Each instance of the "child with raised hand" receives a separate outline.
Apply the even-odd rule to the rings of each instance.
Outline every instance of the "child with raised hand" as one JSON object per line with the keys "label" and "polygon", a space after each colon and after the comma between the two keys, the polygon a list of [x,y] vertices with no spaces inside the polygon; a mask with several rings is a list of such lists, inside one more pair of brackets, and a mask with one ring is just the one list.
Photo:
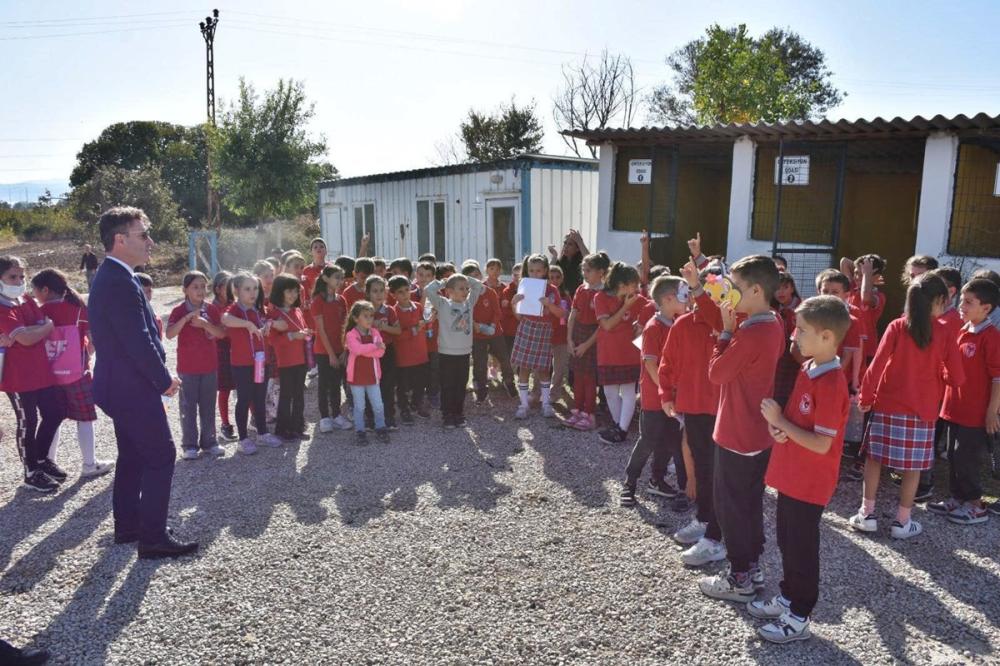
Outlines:
{"label": "child with raised hand", "polygon": [[[764,575],[758,563],[764,546],[763,511],[764,478],[771,447],[768,425],[760,413],[761,401],[773,395],[776,364],[786,347],[784,327],[769,306],[779,282],[779,272],[771,257],[755,254],[732,265],[730,280],[741,296],[735,308],[726,300],[720,307],[722,330],[709,365],[709,380],[720,387],[720,403],[714,434],[717,446],[714,474],[715,506],[730,564],[729,569],[715,576],[701,579],[698,585],[703,594],[715,598],[746,603],[754,598],[755,590],[764,586]],[[737,326],[737,314],[746,315],[746,319]]]}
{"label": "child with raised hand", "polygon": [[965,373],[956,342],[947,335],[944,327],[938,320],[944,309],[947,298],[947,286],[939,277],[931,275],[914,280],[907,291],[905,315],[888,326],[871,365],[863,380],[859,397],[859,409],[872,414],[866,433],[867,458],[864,469],[863,503],[858,512],[849,519],[849,525],[857,531],[874,532],[878,529],[874,509],[882,465],[902,472],[899,506],[891,530],[892,538],[905,539],[918,535],[923,528],[911,515],[920,472],[931,467],[934,459],[933,439],[945,383],[957,387],[964,383]]}
{"label": "child with raised hand", "polygon": [[31,298],[25,296],[25,262],[18,257],[0,255],[0,336],[4,351],[4,366],[0,381],[0,388],[8,395],[16,418],[16,442],[24,473],[23,480],[27,488],[44,493],[54,492],[68,475],[47,457],[53,440],[64,417],[65,411],[50,368],[44,341],[54,328],[52,320],[46,317]]}
{"label": "child with raised hand", "polygon": [[947,517],[950,522],[963,525],[980,524],[988,519],[987,509],[982,500],[981,474],[984,456],[988,450],[990,437],[1000,431],[1000,332],[990,323],[989,315],[1000,303],[1000,288],[988,279],[972,279],[962,288],[959,309],[965,322],[956,339],[966,379],[965,383],[958,387],[946,386],[940,416],[943,421],[949,464],[949,497],[944,500],[927,504],[928,511]]}
{"label": "child with raised hand", "polygon": [[[89,367],[89,358],[93,348],[89,340],[89,328],[87,309],[80,296],[68,284],[66,276],[60,270],[50,268],[37,272],[31,279],[35,300],[39,303],[42,314],[52,320],[55,327],[75,326],[79,335],[79,349],[82,355],[79,367],[80,372],[79,379],[71,383],[58,385],[66,412],[65,417],[76,422],[77,437],[82,459],[81,477],[92,477],[105,474],[114,467],[114,461],[97,460],[93,425],[97,418],[96,408],[92,388],[92,378]],[[59,438],[55,435],[48,452],[48,459],[56,463]]]}
{"label": "child with raised hand", "polygon": [[346,302],[339,294],[344,276],[343,270],[338,265],[330,265],[323,268],[316,281],[310,307],[315,327],[315,339],[314,348],[318,372],[317,398],[320,416],[319,428],[322,433],[329,433],[335,429],[348,430],[353,426],[341,413],[341,389],[344,375],[343,346],[343,333],[347,316]]}
{"label": "child with raised hand", "polygon": [[231,279],[234,301],[223,314],[221,321],[226,328],[231,347],[231,366],[237,393],[235,412],[236,424],[239,440],[237,450],[243,455],[251,455],[257,452],[255,441],[249,438],[248,419],[252,407],[257,434],[256,438],[261,444],[274,447],[283,445],[281,439],[267,432],[265,405],[266,390],[265,359],[265,339],[270,331],[271,321],[265,319],[258,307],[260,295],[260,281],[249,273],[239,272]]}
{"label": "child with raised hand", "polygon": [[553,367],[551,383],[554,396],[557,401],[564,394],[569,362],[568,339],[568,316],[570,311],[571,301],[569,296],[562,287],[565,279],[562,267],[553,264],[549,269],[549,283],[555,287],[558,293],[560,307],[566,314],[553,323],[552,351],[553,355]]}
{"label": "child with raised hand", "polygon": [[671,456],[675,458],[679,484],[687,479],[681,458],[681,428],[679,420],[664,413],[659,394],[659,368],[664,344],[675,319],[687,311],[688,287],[679,277],[662,276],[655,279],[650,290],[653,302],[657,305],[658,313],[644,326],[642,340],[642,373],[640,381],[641,405],[639,435],[626,466],[625,480],[620,497],[621,506],[634,506],[636,487],[643,468],[651,455],[653,459],[647,492],[670,499],[678,498],[679,492],[664,479]]}
{"label": "child with raised hand", "polygon": [[607,444],[618,444],[624,442],[634,414],[636,398],[636,384],[640,379],[641,361],[639,350],[633,343],[646,321],[643,313],[650,302],[639,293],[639,275],[636,269],[622,262],[614,262],[606,275],[604,288],[594,296],[594,311],[599,325],[597,340],[597,381],[603,388],[612,419],[611,425],[599,433],[600,440]]}
{"label": "child with raised hand", "polygon": [[803,357],[811,359],[801,367],[789,400],[783,411],[775,400],[763,399],[760,408],[774,442],[766,475],[766,484],[777,490],[776,535],[782,557],[783,573],[779,594],[768,600],[752,600],[747,603],[747,611],[755,617],[773,620],[758,630],[760,636],[771,642],[784,643],[810,638],[809,619],[819,595],[820,520],[824,509],[832,497],[836,486],[849,406],[847,383],[841,370],[837,350],[851,325],[851,319],[845,303],[834,296],[816,296],[797,306],[794,343]]}
{"label": "child with raised hand", "polygon": [[387,429],[398,430],[396,418],[396,395],[398,382],[395,346],[395,339],[401,332],[396,311],[386,303],[387,287],[385,279],[377,275],[371,275],[366,281],[366,297],[375,309],[373,325],[381,334],[386,350],[380,361],[381,367],[380,387]]}
{"label": "child with raised hand", "polygon": [[675,532],[671,538],[686,548],[680,558],[686,566],[700,566],[725,559],[727,553],[722,541],[722,533],[716,513],[713,490],[716,446],[713,436],[719,404],[719,387],[708,379],[708,369],[720,331],[712,324],[718,317],[718,307],[705,295],[701,280],[708,275],[721,275],[721,267],[707,268],[700,274],[693,260],[681,268],[681,273],[689,288],[689,300],[694,302],[696,309],[676,319],[668,334],[662,353],[659,369],[659,388],[662,411],[669,417],[682,416],[693,470],[688,471],[688,490],[693,485],[697,512],[689,523]]}
{"label": "child with raised hand", "polygon": [[[501,367],[502,378],[505,385],[513,382],[513,371],[509,361],[509,355],[501,328],[502,316],[499,299],[495,290],[491,288],[484,288],[473,309],[473,382],[476,403],[481,404],[485,402],[489,390],[488,363],[490,354]],[[462,274],[479,279],[483,278],[477,264],[468,261],[462,268]]]}
{"label": "child with raised hand", "polygon": [[[225,441],[236,441],[237,437],[233,426],[230,420],[229,403],[231,392],[236,386],[233,380],[230,356],[230,341],[227,334],[216,340],[217,360],[217,378],[218,390],[217,407],[221,422],[221,439]],[[214,297],[212,303],[220,314],[220,324],[222,314],[234,301],[230,281],[233,275],[227,271],[221,271],[212,278],[212,289]]]}
{"label": "child with raised hand", "polygon": [[275,351],[279,376],[280,389],[277,413],[275,434],[285,442],[308,438],[306,431],[304,413],[304,386],[307,369],[305,347],[312,342],[312,332],[306,324],[301,308],[301,281],[291,274],[283,273],[276,277],[273,284],[267,317],[271,322],[269,340]]}
{"label": "child with raised hand", "polygon": [[[425,298],[431,303],[437,312],[438,326],[438,357],[440,368],[442,425],[447,429],[464,426],[466,422],[464,415],[464,403],[469,374],[469,359],[473,345],[473,309],[484,288],[481,282],[475,278],[459,274],[449,276],[446,282],[436,281],[428,284],[424,291]],[[441,291],[447,289],[447,297],[441,295]]]}
{"label": "child with raised hand", "polygon": [[425,419],[430,415],[423,403],[428,360],[426,328],[428,322],[423,317],[423,307],[412,299],[417,293],[411,287],[409,279],[403,275],[395,275],[388,282],[388,289],[396,303],[394,307],[400,331],[395,343],[398,382],[397,394],[402,424],[407,425],[414,425],[413,413]]}
{"label": "child with raised hand", "polygon": [[348,308],[352,307],[354,303],[365,298],[366,292],[366,282],[368,277],[373,274],[375,269],[374,264],[371,259],[361,257],[354,261],[353,270],[353,281],[346,283],[342,290],[341,294],[344,298]]}
{"label": "child with raised hand", "polygon": [[208,279],[201,271],[190,271],[181,279],[185,299],[169,315],[166,333],[167,339],[177,338],[177,372],[181,380],[180,395],[180,411],[182,431],[182,459],[195,461],[199,456],[199,450],[216,457],[224,456],[224,450],[219,444],[216,434],[215,413],[218,391],[217,371],[218,363],[216,340],[226,337],[226,330],[221,323],[221,314],[215,306],[206,302]]}
{"label": "child with raised hand", "polygon": [[345,345],[348,356],[346,376],[353,398],[354,422],[358,445],[368,444],[364,415],[366,400],[371,404],[376,432],[379,439],[384,442],[389,442],[389,432],[386,426],[379,382],[381,374],[379,359],[384,355],[386,347],[378,330],[373,327],[375,308],[366,300],[355,301],[351,308],[345,334]]}
{"label": "child with raised hand", "polygon": [[607,254],[600,251],[584,258],[581,264],[583,282],[574,293],[567,325],[568,350],[570,357],[570,369],[573,374],[573,384],[574,406],[563,425],[585,431],[596,429],[597,383],[597,349],[598,325],[594,307],[594,299],[597,293],[603,289],[604,280],[611,263]]}
{"label": "child with raised hand", "polygon": [[541,387],[541,409],[543,417],[550,418],[556,415],[551,403],[551,381],[553,355],[551,345],[553,324],[568,314],[562,309],[557,289],[548,283],[549,261],[544,255],[534,254],[525,258],[522,267],[522,274],[530,278],[545,280],[545,293],[539,300],[542,307],[541,315],[529,315],[519,314],[517,305],[525,298],[523,294],[515,293],[510,300],[519,323],[511,354],[511,365],[517,368],[520,404],[515,414],[516,419],[528,418],[529,404],[529,379],[532,371]]}

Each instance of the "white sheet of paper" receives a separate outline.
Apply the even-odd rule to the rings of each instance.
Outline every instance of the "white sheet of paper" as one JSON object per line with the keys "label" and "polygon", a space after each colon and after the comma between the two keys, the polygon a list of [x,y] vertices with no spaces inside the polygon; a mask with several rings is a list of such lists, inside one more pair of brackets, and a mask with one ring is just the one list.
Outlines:
{"label": "white sheet of paper", "polygon": [[643,336],[641,332],[640,335],[633,339],[632,344],[642,352],[643,340]]}
{"label": "white sheet of paper", "polygon": [[522,315],[535,316],[542,316],[542,305],[539,300],[545,296],[547,280],[535,278],[522,278],[519,283],[517,293],[523,294],[524,299],[517,303],[517,313]]}

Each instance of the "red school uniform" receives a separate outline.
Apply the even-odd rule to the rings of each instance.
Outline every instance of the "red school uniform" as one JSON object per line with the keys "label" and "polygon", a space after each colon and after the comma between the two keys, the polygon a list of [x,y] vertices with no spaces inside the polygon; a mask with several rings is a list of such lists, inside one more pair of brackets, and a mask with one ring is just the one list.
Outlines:
{"label": "red school uniform", "polygon": [[316,283],[324,268],[331,264],[327,263],[319,266],[311,263],[303,269],[301,280],[302,288],[303,307],[308,307],[312,300],[312,294]]}
{"label": "red school uniform", "polygon": [[558,291],[559,297],[559,305],[566,313],[566,315],[554,321],[551,341],[553,345],[563,345],[567,344],[568,340],[567,336],[568,332],[568,319],[571,303],[566,294],[562,291]]}
{"label": "red school uniform", "polygon": [[916,416],[922,421],[933,422],[937,419],[946,380],[942,367],[947,371],[947,383],[958,387],[966,380],[956,340],[948,337],[944,325],[934,320],[931,344],[921,350],[907,331],[905,316],[892,321],[887,328],[874,358],[863,379],[858,404],[874,407],[879,413]]}
{"label": "red school uniform", "polygon": [[[503,335],[502,324],[502,315],[499,297],[494,289],[489,288],[482,291],[473,308],[473,321],[475,325],[473,331],[474,339],[487,339]],[[494,333],[490,335],[480,332],[478,325],[493,325]]]}
{"label": "red school uniform", "polygon": [[950,306],[937,320],[944,325],[951,339],[957,340],[964,325],[964,323],[957,308]]}
{"label": "red school uniform", "polygon": [[498,290],[498,296],[500,300],[501,314],[501,323],[504,335],[508,337],[515,337],[520,322],[514,314],[512,300],[517,292],[517,282],[512,282]]}
{"label": "red school uniform", "polygon": [[[317,297],[311,302],[310,309],[314,321],[318,318],[322,319],[324,330],[333,348],[332,355],[339,355],[344,351],[343,338],[343,332],[347,314],[346,301],[338,294],[330,298],[326,295]],[[331,350],[326,349],[323,342],[318,335],[314,335],[314,353],[324,355],[330,355]]]}
{"label": "red school uniform", "polygon": [[597,324],[597,318],[594,308],[594,298],[601,290],[600,288],[594,289],[585,283],[576,289],[570,309],[577,311],[575,322],[580,324],[593,325]]}
{"label": "red school uniform", "polygon": [[[857,317],[855,313],[861,314],[857,309],[848,306],[851,323],[842,341],[838,348],[838,355],[843,362],[844,356],[848,351],[859,354],[863,351],[862,325],[861,320]],[[849,385],[852,377],[852,371],[853,359],[850,363],[842,365],[842,371]],[[863,365],[859,379],[859,383],[863,372]]]}
{"label": "red school uniform", "polygon": [[662,351],[659,369],[660,385],[659,396],[661,403],[674,402],[675,411],[684,414],[718,414],[720,388],[709,380],[708,369],[717,340],[718,334],[703,316],[699,316],[699,311],[694,311],[677,318],[670,329]]}
{"label": "red school uniform", "polygon": [[[52,386],[54,382],[48,359],[44,339],[33,345],[27,346],[14,342],[5,352],[3,373],[0,379],[0,390],[9,393],[18,393],[38,390]],[[19,301],[10,301],[5,299],[0,302],[0,331],[8,336],[13,337],[24,328],[44,324],[46,317],[31,298]]]}
{"label": "red school uniform", "polygon": [[783,413],[790,422],[804,430],[831,437],[833,441],[827,452],[822,454],[811,451],[790,440],[773,444],[764,483],[785,495],[799,501],[826,507],[832,497],[837,484],[845,428],[850,402],[847,383],[839,369],[839,362],[834,361],[814,366],[811,361],[804,364],[798,375],[792,392]]}
{"label": "red school uniform", "polygon": [[[265,342],[252,334],[244,328],[227,327],[227,336],[230,341],[230,362],[232,366],[237,367],[254,366],[254,353],[265,351]],[[263,325],[263,319],[258,311],[253,308],[245,310],[237,303],[232,303],[224,312],[233,317],[249,321],[259,328]]]}
{"label": "red school uniform", "polygon": [[365,300],[366,296],[364,285],[358,286],[355,282],[342,287],[341,294],[345,301],[348,314],[354,303],[361,300]]}
{"label": "red school uniform", "polygon": [[868,304],[863,301],[860,287],[856,287],[848,294],[848,304],[862,312],[864,316],[860,317],[864,359],[869,360],[875,355],[879,341],[877,325],[884,311],[886,303],[886,295],[877,289],[873,290],[876,301],[875,305]]}
{"label": "red school uniform", "polygon": [[762,399],[773,397],[775,372],[778,360],[785,350],[784,327],[772,311],[748,317],[731,336],[721,333],[709,365],[709,379],[720,388],[720,404],[713,437],[718,445],[738,453],[753,453],[769,449],[772,441],[766,422],[760,412]]}
{"label": "red school uniform", "polygon": [[89,362],[89,355],[86,350],[89,333],[88,311],[85,305],[75,305],[61,299],[46,302],[39,307],[43,315],[51,319],[56,326],[63,326],[76,325],[79,331],[81,348],[84,354],[84,370],[88,370]]}
{"label": "red school uniform", "polygon": [[[647,308],[648,300],[639,295],[613,329],[605,330],[602,326],[598,328],[597,347],[597,366],[632,366],[640,364],[640,352],[632,342],[636,336],[634,330],[635,324],[643,325],[645,321],[640,317]],[[623,305],[623,300],[602,290],[594,296],[594,312],[598,320],[612,317]]]}
{"label": "red school uniform", "polygon": [[294,367],[305,364],[305,340],[292,338],[291,334],[301,331],[307,328],[301,309],[292,307],[286,310],[272,305],[267,311],[267,318],[276,321],[284,321],[288,327],[287,331],[280,331],[276,328],[272,327],[269,334],[269,343],[274,349],[278,368]]}
{"label": "red school uniform", "polygon": [[[207,330],[194,327],[189,322],[181,330],[177,337],[177,372],[183,374],[205,374],[215,372],[218,368],[218,357],[216,340]],[[192,311],[194,306],[186,300],[172,310],[168,318],[168,327],[173,325]],[[209,303],[203,303],[200,308],[200,317],[216,325],[221,325],[221,315],[216,307]]]}
{"label": "red school uniform", "polygon": [[659,411],[663,408],[659,395],[659,388],[650,375],[645,366],[645,361],[651,360],[659,365],[666,340],[674,322],[658,314],[648,321],[643,330],[641,356],[643,363],[640,379],[640,404],[642,410],[653,411]]}
{"label": "red school uniform", "polygon": [[[374,322],[381,322],[386,325],[391,326],[395,326],[398,322],[398,316],[396,310],[387,304],[384,304],[375,311]],[[396,335],[380,330],[383,342],[388,347],[392,347],[396,339]]]}
{"label": "red school uniform", "polygon": [[410,367],[424,364],[428,362],[428,339],[425,328],[419,327],[423,319],[423,308],[418,302],[411,302],[410,307],[406,308],[398,304],[395,307],[396,316],[402,332],[397,338],[395,343],[396,355],[396,363],[398,367]]}
{"label": "red school uniform", "polygon": [[958,387],[946,386],[940,417],[953,423],[972,428],[984,428],[993,385],[1000,381],[1000,332],[986,320],[977,326],[968,323],[960,331],[957,341],[966,382]]}

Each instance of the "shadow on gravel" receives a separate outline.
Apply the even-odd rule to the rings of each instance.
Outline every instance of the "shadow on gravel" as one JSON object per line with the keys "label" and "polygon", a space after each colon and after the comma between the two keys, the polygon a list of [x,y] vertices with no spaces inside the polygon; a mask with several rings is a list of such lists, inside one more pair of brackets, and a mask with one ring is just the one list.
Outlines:
{"label": "shadow on gravel", "polygon": [[[135,559],[135,546],[111,546],[105,548],[72,598],[38,636],[47,643],[73,647],[74,651],[61,655],[73,663],[105,663],[108,647],[137,616],[152,579],[163,562],[157,561],[140,561]],[[125,569],[129,569],[124,581],[114,590],[114,585]]]}
{"label": "shadow on gravel", "polygon": [[92,535],[110,512],[111,508],[111,485],[95,495],[60,522],[59,527],[37,543],[5,572],[0,582],[0,592],[6,593],[10,592],[19,593],[28,591],[45,578],[56,566],[61,553],[75,548]]}
{"label": "shadow on gravel", "polygon": [[[62,489],[52,496],[43,496],[19,486],[12,499],[0,508],[0,533],[3,537],[0,541],[0,570],[5,569],[10,560],[13,550],[20,542],[34,534],[40,526],[59,515],[67,502],[75,496],[82,486],[79,482]],[[110,510],[110,500],[108,500],[108,510]]]}

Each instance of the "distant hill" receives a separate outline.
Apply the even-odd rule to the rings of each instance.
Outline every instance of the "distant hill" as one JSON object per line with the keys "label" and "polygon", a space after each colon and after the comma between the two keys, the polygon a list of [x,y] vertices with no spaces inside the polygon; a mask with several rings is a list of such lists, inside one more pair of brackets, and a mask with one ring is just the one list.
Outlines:
{"label": "distant hill", "polygon": [[39,180],[37,181],[27,181],[12,183],[0,183],[0,200],[12,203],[26,200],[32,202],[37,201],[38,197],[44,194],[47,189],[54,196],[62,196],[70,191],[68,180]]}

